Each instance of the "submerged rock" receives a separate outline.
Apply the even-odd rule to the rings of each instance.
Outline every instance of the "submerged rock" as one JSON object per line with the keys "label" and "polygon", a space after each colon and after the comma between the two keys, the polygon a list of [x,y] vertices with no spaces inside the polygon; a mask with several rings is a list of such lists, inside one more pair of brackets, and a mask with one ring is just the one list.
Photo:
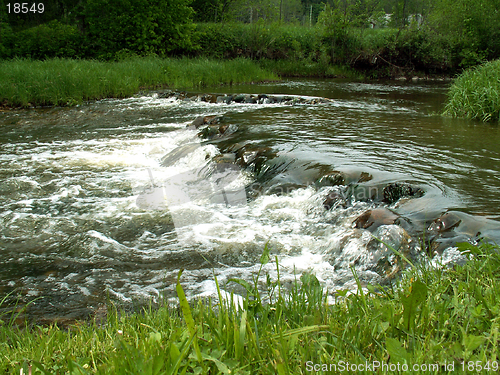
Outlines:
{"label": "submerged rock", "polygon": [[199,137],[206,139],[212,140],[220,138],[225,135],[233,133],[237,130],[237,126],[233,125],[223,124],[218,124],[214,125],[210,125],[202,129],[198,134]]}
{"label": "submerged rock", "polygon": [[463,212],[446,212],[433,221],[428,227],[426,233],[427,250],[429,254],[441,254],[447,248],[454,246],[460,242],[471,242],[478,243],[482,238],[481,229],[487,229],[488,225],[485,223]]}
{"label": "submerged rock", "polygon": [[394,224],[399,217],[399,216],[390,210],[382,207],[369,210],[365,212],[357,218],[354,222],[355,228],[362,229],[366,229],[372,232],[382,225]]}
{"label": "submerged rock", "polygon": [[345,192],[338,189],[331,189],[328,193],[323,202],[323,207],[327,210],[328,210],[334,207],[339,207],[346,208],[350,205],[348,204],[350,203],[345,194]]}
{"label": "submerged rock", "polygon": [[404,183],[392,183],[388,185],[383,189],[383,201],[389,204],[395,203],[395,202],[404,197],[420,197],[424,195],[424,191],[420,188],[415,188],[408,184]]}
{"label": "submerged rock", "polygon": [[244,94],[238,94],[233,97],[233,101],[237,103],[243,103],[245,101],[246,97]]}
{"label": "submerged rock", "polygon": [[392,279],[399,271],[403,269],[405,265],[405,261],[398,256],[395,251],[403,255],[408,259],[412,259],[412,240],[409,234],[401,227],[397,225],[385,225],[380,227],[373,233],[373,237],[366,246],[367,250],[371,252],[374,265],[372,269],[381,276],[384,277],[384,281]]}
{"label": "submerged rock", "polygon": [[314,184],[318,187],[330,186],[343,185],[345,184],[345,178],[343,172],[334,171],[321,177]]}
{"label": "submerged rock", "polygon": [[216,100],[216,103],[221,103],[230,104],[232,102],[233,98],[233,96],[231,95],[226,95],[222,96],[218,96]]}
{"label": "submerged rock", "polygon": [[216,124],[221,122],[222,118],[222,116],[214,115],[210,115],[208,116],[200,116],[195,119],[191,124],[191,126],[193,126],[197,129],[202,126],[204,125],[211,124]]}
{"label": "submerged rock", "polygon": [[454,228],[459,226],[463,219],[455,213],[449,212],[442,215],[438,218],[433,221],[427,230],[432,233],[435,232],[440,232],[448,231]]}
{"label": "submerged rock", "polygon": [[215,156],[212,160],[217,163],[234,163],[236,159],[236,155],[233,153],[225,153],[223,154],[219,154]]}

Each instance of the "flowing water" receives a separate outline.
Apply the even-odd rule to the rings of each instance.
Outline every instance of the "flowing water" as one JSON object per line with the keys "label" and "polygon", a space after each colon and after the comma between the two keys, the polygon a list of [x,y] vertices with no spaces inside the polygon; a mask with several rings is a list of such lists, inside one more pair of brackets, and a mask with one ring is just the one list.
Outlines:
{"label": "flowing water", "polygon": [[[249,280],[258,272],[260,256],[266,244],[279,259],[281,280],[286,283],[306,272],[313,272],[331,294],[340,289],[356,287],[350,268],[354,266],[363,283],[386,283],[399,269],[398,259],[374,235],[419,262],[430,256],[437,263],[460,258],[453,246],[458,241],[500,240],[500,128],[496,125],[444,118],[434,115],[443,109],[447,83],[366,83],[331,80],[292,80],[278,83],[220,88],[214,91],[222,93],[281,94],[296,99],[275,103],[213,103],[151,93],[124,100],[105,100],[72,108],[16,110],[0,112],[0,299],[12,292],[2,306],[32,302],[27,311],[34,319],[79,318],[90,316],[109,299],[131,306],[175,297],[176,273],[183,268],[182,286],[190,297],[216,296],[214,274],[225,293],[234,289],[231,277]],[[215,114],[225,129],[215,137],[192,126],[194,118]],[[405,186],[407,194],[390,199],[387,186]],[[262,271],[276,280],[276,262],[269,262]],[[225,171],[230,178],[222,186],[219,178]],[[323,102],[310,99],[319,97],[332,99]],[[183,184],[189,192],[182,196]]]}

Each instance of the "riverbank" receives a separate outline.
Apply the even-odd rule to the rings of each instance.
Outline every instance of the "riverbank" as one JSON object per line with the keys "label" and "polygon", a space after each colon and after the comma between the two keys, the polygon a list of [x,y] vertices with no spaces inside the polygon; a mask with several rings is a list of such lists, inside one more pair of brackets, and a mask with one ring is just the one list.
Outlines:
{"label": "riverbank", "polygon": [[[397,368],[425,371],[429,373],[465,373],[498,370],[499,342],[498,327],[500,288],[500,248],[484,244],[477,246],[462,244],[458,247],[470,260],[463,265],[456,264],[452,267],[427,268],[409,265],[399,282],[384,288],[366,285],[355,294],[342,290],[337,291],[335,304],[328,306],[326,296],[315,276],[305,273],[289,289],[279,288],[280,280],[273,280],[260,272],[255,276],[266,289],[265,293],[257,292],[256,285],[237,280],[248,292],[243,309],[227,302],[220,302],[213,308],[201,302],[188,305],[178,279],[177,286],[180,308],[165,306],[131,315],[121,314],[110,306],[105,320],[76,323],[64,330],[56,326],[17,328],[13,323],[17,314],[3,314],[0,329],[0,345],[3,357],[0,366],[0,372],[18,373],[22,367],[27,374],[30,366],[45,373],[63,373],[68,370],[72,373],[85,374],[138,373],[151,374],[180,372],[262,374],[313,373],[348,366],[353,371],[367,365],[378,366],[379,373],[395,373]],[[269,263],[269,252],[265,250],[261,258],[261,264]]]}
{"label": "riverbank", "polygon": [[278,79],[276,75],[263,69],[249,59],[217,60],[200,58],[164,59],[153,57],[144,57],[115,62],[103,62],[91,60],[53,59],[41,61],[22,59],[0,61],[0,106],[9,107],[60,106],[72,106],[91,100],[130,97],[141,90],[167,87],[173,89],[186,89],[201,88],[226,84],[265,81]]}

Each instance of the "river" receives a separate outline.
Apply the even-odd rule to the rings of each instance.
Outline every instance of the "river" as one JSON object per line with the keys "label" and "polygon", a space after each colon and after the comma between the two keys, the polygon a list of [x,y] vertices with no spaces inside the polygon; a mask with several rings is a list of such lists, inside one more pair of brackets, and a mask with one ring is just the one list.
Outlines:
{"label": "river", "polygon": [[[336,290],[356,288],[350,267],[354,267],[364,285],[391,282],[401,269],[401,260],[375,238],[379,238],[416,261],[433,260],[435,264],[461,260],[454,246],[456,242],[500,241],[500,128],[496,125],[446,118],[435,114],[443,110],[448,82],[357,82],[338,80],[290,80],[274,83],[206,89],[208,94],[261,94],[256,103],[215,103],[152,92],[127,99],[109,99],[74,107],[0,111],[0,299],[11,293],[0,308],[29,303],[26,316],[36,320],[77,319],[91,316],[109,300],[126,307],[175,299],[175,282],[179,269],[185,269],[181,281],[188,297],[216,297],[215,276],[224,292],[242,292],[229,279],[238,278],[250,281],[260,267],[259,259],[267,243],[273,260],[264,266],[262,274],[277,279],[275,258],[279,261],[281,282],[287,284],[305,272],[312,272],[332,296]],[[197,128],[192,123],[196,118],[216,115]],[[272,103],[276,95],[286,96]]]}

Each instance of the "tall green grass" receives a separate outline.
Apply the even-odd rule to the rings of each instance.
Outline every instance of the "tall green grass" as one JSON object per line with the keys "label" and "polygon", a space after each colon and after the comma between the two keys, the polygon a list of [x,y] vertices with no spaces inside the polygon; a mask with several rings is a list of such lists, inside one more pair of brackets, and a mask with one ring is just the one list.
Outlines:
{"label": "tall green grass", "polygon": [[[222,297],[216,305],[200,302],[188,305],[179,280],[177,286],[180,308],[164,307],[157,309],[145,309],[142,313],[131,315],[122,314],[110,307],[107,321],[103,326],[93,322],[80,322],[64,330],[55,326],[17,328],[5,319],[0,328],[0,373],[27,373],[30,365],[34,374],[94,374],[170,374],[187,373],[220,374],[285,374],[338,373],[314,371],[315,365],[361,365],[378,363],[402,368],[406,365],[416,373],[497,373],[500,352],[500,259],[499,248],[486,244],[475,246],[463,243],[459,249],[471,259],[465,265],[436,269],[414,266],[405,272],[400,280],[386,287],[368,285],[351,295],[347,290],[337,290],[334,305],[328,305],[326,294],[313,274],[305,273],[286,290],[281,283],[278,264],[278,278],[274,280],[260,270],[252,282],[230,280],[246,288],[247,295],[242,308]],[[377,373],[404,373],[392,370],[397,367],[380,368]],[[262,265],[270,262],[267,247],[261,259]],[[361,283],[353,269],[353,274],[360,288]],[[455,371],[449,371],[452,363]]]}
{"label": "tall green grass", "polygon": [[498,122],[500,119],[500,60],[496,60],[474,68],[469,69],[464,72],[455,80],[448,93],[448,101],[445,108],[444,114],[455,117],[461,117],[486,121]]}
{"label": "tall green grass", "polygon": [[204,59],[163,59],[151,57],[112,62],[103,62],[88,60],[54,59],[39,61],[18,59],[0,62],[0,104],[11,106],[56,106],[74,105],[90,100],[112,97],[122,98],[130,96],[145,88],[168,87],[174,89],[188,89],[227,84],[277,79],[275,75],[262,69],[250,60],[238,59],[223,61]]}

